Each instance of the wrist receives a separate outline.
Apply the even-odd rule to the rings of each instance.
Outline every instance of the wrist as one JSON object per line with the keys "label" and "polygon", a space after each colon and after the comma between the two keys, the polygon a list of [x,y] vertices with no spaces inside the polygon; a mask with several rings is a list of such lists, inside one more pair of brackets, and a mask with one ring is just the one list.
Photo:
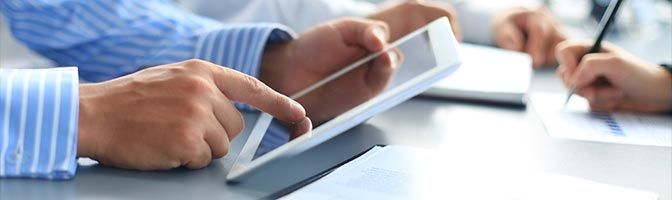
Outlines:
{"label": "wrist", "polygon": [[287,94],[287,89],[285,85],[286,79],[291,77],[286,76],[285,73],[290,73],[287,66],[291,66],[294,65],[293,61],[291,47],[294,41],[287,43],[268,44],[265,49],[259,71],[259,80],[263,82],[270,87],[275,90],[283,94]]}
{"label": "wrist", "polygon": [[663,72],[661,76],[663,77],[663,81],[666,86],[664,90],[666,91],[667,97],[666,99],[668,103],[668,107],[666,111],[672,111],[672,68],[669,68],[669,65],[662,70]]}
{"label": "wrist", "polygon": [[91,108],[92,108],[89,96],[93,90],[92,85],[88,84],[81,84],[80,87],[80,92],[78,125],[77,144],[77,157],[93,157],[94,155],[92,146],[92,139],[91,135],[92,131],[90,126],[92,125],[91,121],[93,118]]}

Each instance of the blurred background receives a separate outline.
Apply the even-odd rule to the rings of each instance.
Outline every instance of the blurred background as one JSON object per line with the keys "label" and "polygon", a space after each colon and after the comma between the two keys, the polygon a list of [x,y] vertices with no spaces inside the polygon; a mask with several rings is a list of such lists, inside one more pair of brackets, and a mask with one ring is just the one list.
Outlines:
{"label": "blurred background", "polygon": [[[672,0],[631,0],[625,2],[625,9],[621,9],[617,24],[614,28],[613,33],[608,34],[607,41],[617,41],[618,45],[632,52],[645,60],[656,63],[663,62],[670,62],[672,58],[672,36]],[[471,0],[480,1],[489,6],[546,6],[565,26],[567,32],[572,40],[592,39],[598,21],[610,0],[486,0]],[[33,53],[13,40],[3,16],[0,20],[0,67],[46,67],[52,65],[49,61]],[[646,51],[651,45],[660,45],[657,51]],[[383,2],[386,0],[367,0],[373,2]],[[181,2],[190,0],[177,0]],[[668,58],[661,61],[660,58]]]}

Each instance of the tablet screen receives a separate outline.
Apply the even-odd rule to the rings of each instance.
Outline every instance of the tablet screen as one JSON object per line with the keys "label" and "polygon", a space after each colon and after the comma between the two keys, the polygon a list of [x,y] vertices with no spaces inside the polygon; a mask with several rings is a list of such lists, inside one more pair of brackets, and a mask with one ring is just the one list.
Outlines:
{"label": "tablet screen", "polygon": [[[359,65],[354,64],[344,68],[352,67],[352,69],[325,83],[295,98],[305,107],[309,117],[313,122],[313,130],[327,123],[338,116],[351,110],[375,97],[391,91],[412,79],[438,66],[436,62],[435,53],[429,41],[429,31],[425,30],[419,34],[407,36],[390,45],[385,51],[370,55],[368,60]],[[273,120],[260,142],[252,160],[257,158],[285,144],[294,138],[296,134],[290,134],[290,127],[277,120]],[[395,66],[389,71],[383,70],[391,65]]]}

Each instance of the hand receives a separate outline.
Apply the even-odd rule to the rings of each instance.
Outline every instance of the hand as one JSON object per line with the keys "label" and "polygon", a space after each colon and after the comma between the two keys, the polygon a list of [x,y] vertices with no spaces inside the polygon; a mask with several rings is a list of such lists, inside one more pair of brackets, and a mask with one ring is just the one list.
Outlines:
{"label": "hand", "polygon": [[544,8],[534,10],[526,8],[512,8],[501,12],[493,16],[493,36],[495,41],[501,48],[528,53],[532,58],[534,67],[553,66],[557,63],[554,52],[557,44],[567,39],[559,24],[549,12]]}
{"label": "hand", "polygon": [[167,169],[183,166],[190,168],[201,168],[207,166],[212,158],[221,158],[227,153],[230,140],[240,133],[244,125],[242,117],[231,101],[242,101],[269,113],[282,120],[295,123],[294,132],[307,132],[310,128],[310,120],[306,118],[304,109],[296,102],[274,91],[256,79],[236,71],[203,61],[191,60],[183,62],[149,68],[130,75],[102,83],[81,85],[78,136],[78,156],[90,157],[97,160],[102,164],[123,168],[144,170]]}
{"label": "hand", "polygon": [[[576,87],[578,95],[585,97],[590,103],[591,109],[599,111],[610,111],[618,109],[642,112],[659,112],[672,110],[672,78],[668,72],[656,65],[639,59],[619,48],[607,43],[602,43],[602,52],[585,55],[592,43],[575,43],[565,42],[558,45],[557,56],[560,64],[557,73],[567,87]],[[604,77],[609,84],[605,85],[599,85],[593,84],[599,77]]]}
{"label": "hand", "polygon": [[390,40],[394,41],[407,34],[421,27],[438,18],[445,16],[449,19],[453,32],[458,39],[461,39],[461,30],[454,10],[448,5],[440,2],[432,1],[402,1],[404,2],[391,4],[390,6],[384,6],[378,11],[369,16],[370,19],[385,21],[390,27],[391,36]]}
{"label": "hand", "polygon": [[[353,18],[327,22],[317,26],[307,31],[299,38],[288,43],[272,45],[266,48],[260,71],[260,79],[274,89],[285,95],[292,95],[363,57],[369,53],[383,50],[388,36],[388,29],[385,23],[376,21]],[[354,70],[298,99],[301,104],[305,106],[308,115],[315,124],[319,124],[371,98],[381,92],[386,86],[394,71],[394,67],[400,55],[393,51],[384,54],[371,62]]]}

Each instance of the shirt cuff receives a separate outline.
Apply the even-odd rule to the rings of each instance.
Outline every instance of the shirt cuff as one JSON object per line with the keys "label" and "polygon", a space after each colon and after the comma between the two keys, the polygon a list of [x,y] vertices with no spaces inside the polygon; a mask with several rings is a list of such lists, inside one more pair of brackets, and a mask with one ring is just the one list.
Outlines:
{"label": "shirt cuff", "polygon": [[64,68],[42,69],[0,69],[0,117],[0,177],[40,178],[45,179],[70,179],[74,177],[77,166],[76,162],[79,97],[79,81],[77,68],[72,67]]}
{"label": "shirt cuff", "polygon": [[672,74],[672,64],[661,64],[661,68],[662,67],[667,70],[670,74],[671,76]]}
{"label": "shirt cuff", "polygon": [[492,30],[492,17],[498,12],[503,9],[499,6],[494,6],[489,2],[475,2],[459,1],[454,3],[454,5],[457,15],[459,25],[462,29],[463,37],[464,42],[481,44],[484,45],[494,45],[494,40]]}
{"label": "shirt cuff", "polygon": [[254,77],[258,77],[259,69],[266,44],[277,43],[289,41],[296,37],[295,33],[285,26],[277,24],[263,24],[257,23],[255,24],[242,24],[234,26],[229,26],[214,30],[202,35],[197,41],[194,57],[199,59],[206,60],[219,65],[229,67]]}

